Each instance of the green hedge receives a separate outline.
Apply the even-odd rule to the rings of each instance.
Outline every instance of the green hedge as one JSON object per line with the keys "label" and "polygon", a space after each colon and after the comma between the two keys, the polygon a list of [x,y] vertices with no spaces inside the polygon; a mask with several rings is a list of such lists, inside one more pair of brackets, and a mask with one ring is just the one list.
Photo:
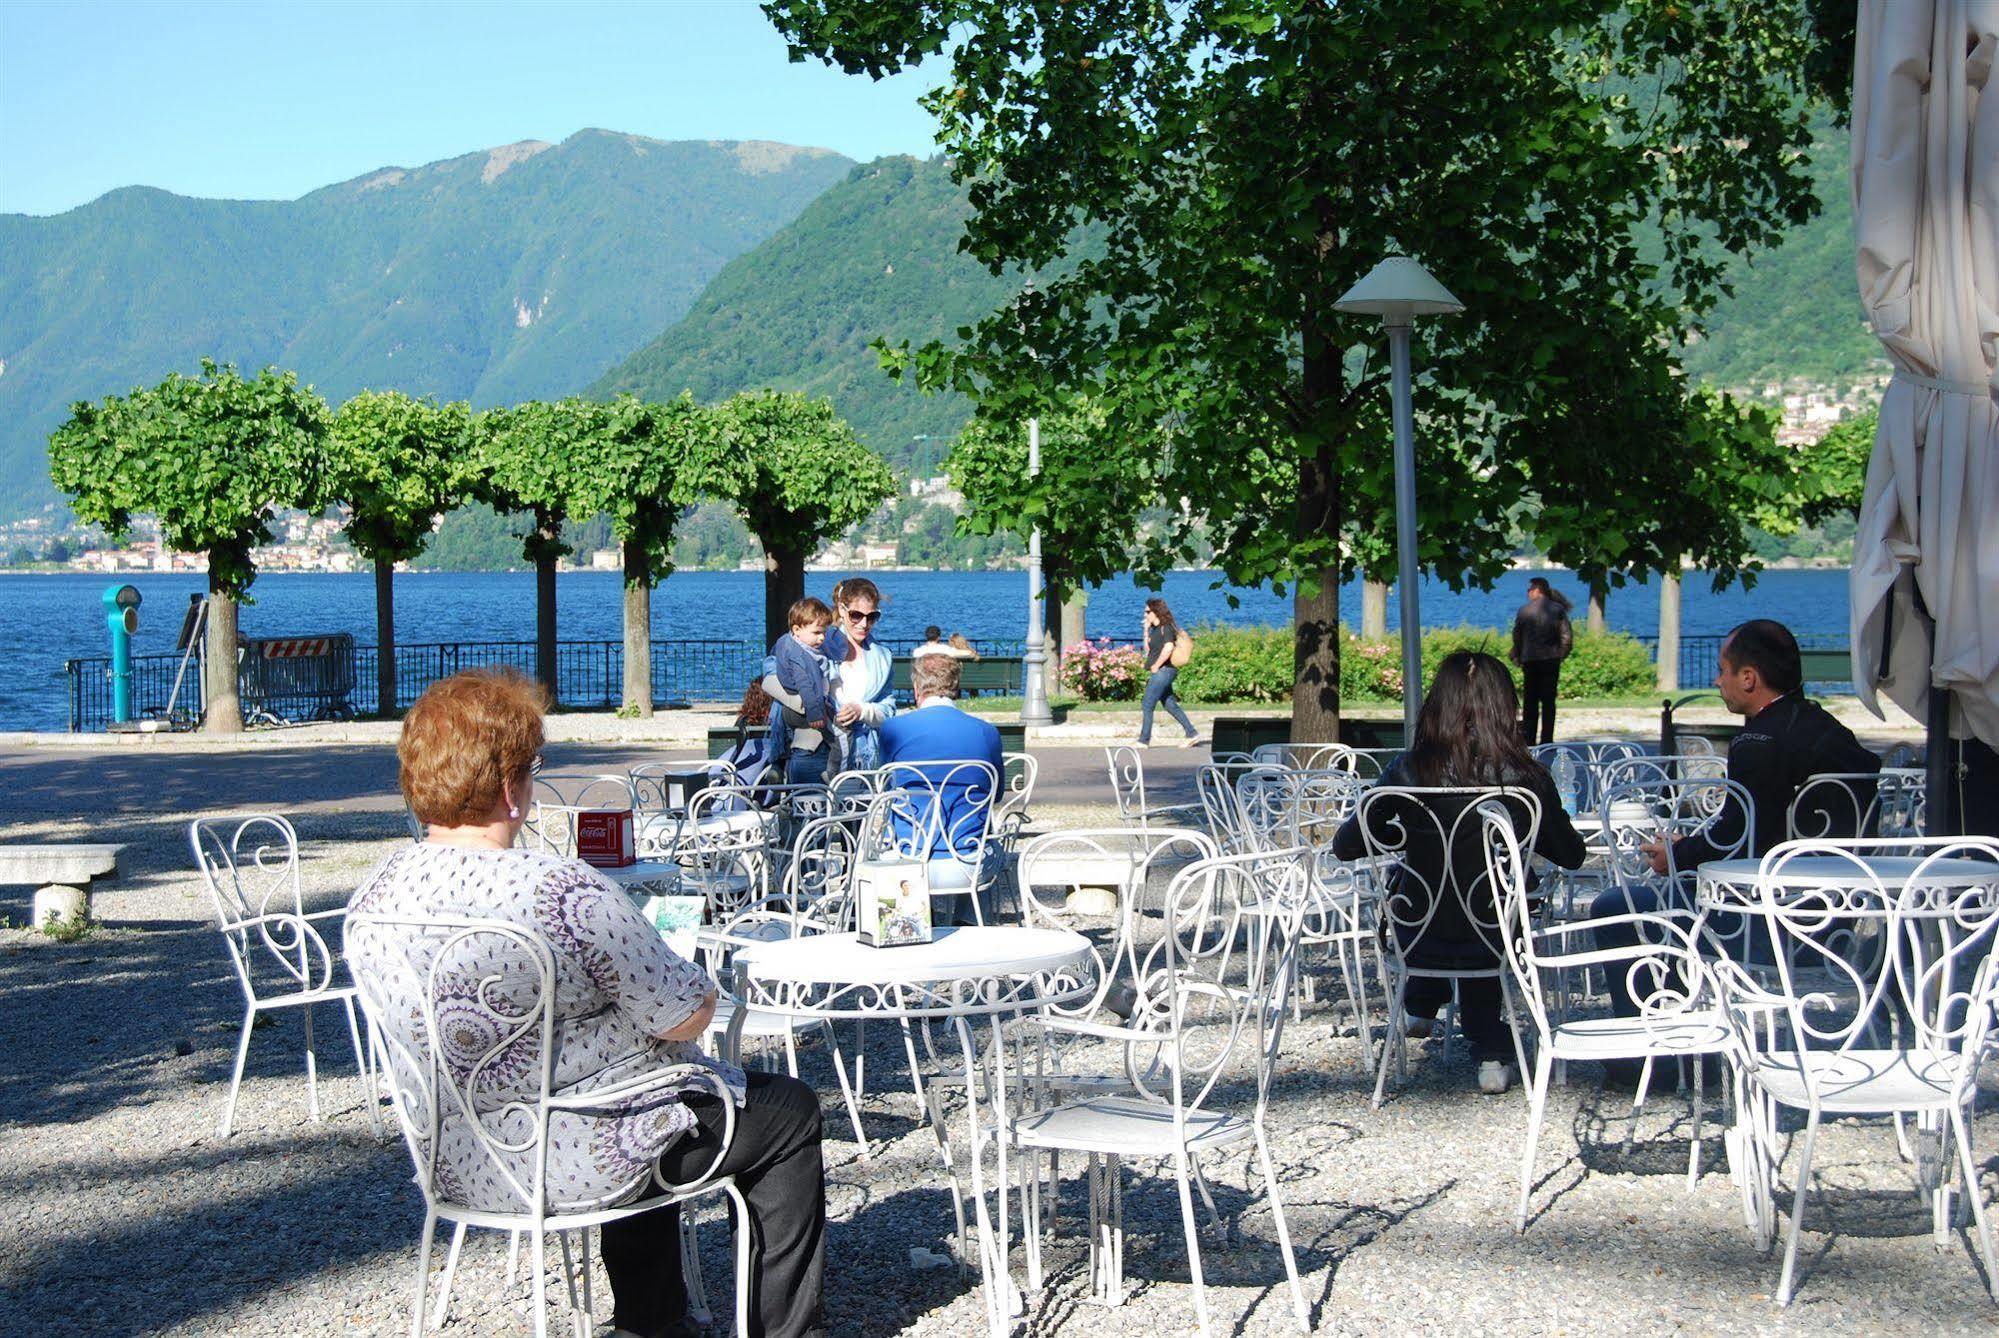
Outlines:
{"label": "green hedge", "polygon": [[[1293,683],[1293,631],[1288,627],[1207,627],[1196,630],[1194,656],[1178,677],[1175,689],[1186,700],[1210,704],[1288,701]],[[1561,675],[1559,697],[1567,700],[1627,696],[1650,691],[1657,680],[1653,662],[1644,644],[1619,632],[1598,636],[1578,633]],[[1342,701],[1360,703],[1401,701],[1401,645],[1395,637],[1370,641],[1343,630],[1340,675]],[[1496,629],[1463,626],[1430,631],[1423,640],[1422,659],[1426,683],[1446,655],[1462,650],[1485,651],[1505,661],[1511,636]],[[1509,665],[1518,688],[1519,669]]]}

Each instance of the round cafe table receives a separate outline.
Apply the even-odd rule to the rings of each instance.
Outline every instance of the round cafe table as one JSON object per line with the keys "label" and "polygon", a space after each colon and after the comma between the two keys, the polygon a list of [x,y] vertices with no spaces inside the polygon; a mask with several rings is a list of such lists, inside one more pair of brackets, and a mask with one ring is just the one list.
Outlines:
{"label": "round cafe table", "polygon": [[[1864,853],[1847,856],[1801,856],[1783,861],[1778,871],[1780,894],[1817,895],[1836,900],[1843,893],[1858,893],[1877,885],[1891,893],[1901,891],[1925,860],[1912,856]],[[1967,890],[1982,890],[1986,897],[1999,896],[1999,865],[1969,859],[1947,858],[1928,861],[1921,885],[1923,894],[1904,914],[1941,918],[1951,913]],[[1702,863],[1697,870],[1697,904],[1702,910],[1752,912],[1760,903],[1758,884],[1761,859],[1728,859]]]}
{"label": "round cafe table", "polygon": [[[737,996],[747,1006],[818,1019],[891,1020],[905,1026],[905,1044],[920,1101],[924,1097],[909,1022],[941,1023],[955,1032],[962,1057],[971,1184],[982,1286],[991,1334],[1001,1336],[1024,1307],[1006,1268],[1007,1174],[1004,1139],[990,1138],[997,1160],[999,1216],[997,1233],[985,1202],[984,1134],[1006,1127],[1005,1045],[1001,1030],[1006,1019],[1035,1009],[1087,1000],[1095,991],[1095,958],[1088,939],[1072,931],[1018,926],[973,926],[936,929],[932,942],[880,949],[863,943],[855,933],[814,935],[740,947],[734,958]],[[966,1228],[958,1175],[941,1117],[941,1105],[926,1103],[953,1197],[962,1249]],[[974,1028],[984,1022],[992,1034],[983,1052],[975,1043]]]}

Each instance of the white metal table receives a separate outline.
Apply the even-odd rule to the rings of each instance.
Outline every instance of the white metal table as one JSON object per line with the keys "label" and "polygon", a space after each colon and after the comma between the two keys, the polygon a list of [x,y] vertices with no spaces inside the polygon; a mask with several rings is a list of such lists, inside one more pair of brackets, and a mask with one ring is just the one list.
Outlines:
{"label": "white metal table", "polygon": [[[1066,930],[1013,926],[941,927],[931,943],[888,948],[869,947],[854,933],[817,935],[741,947],[735,957],[737,993],[744,1005],[812,1018],[946,1023],[955,1031],[964,1062],[969,1160],[981,1275],[990,1332],[1002,1336],[1023,1305],[1007,1269],[1007,1170],[1004,1138],[994,1136],[1000,1209],[997,1234],[986,1206],[981,1121],[982,1093],[990,1105],[988,1130],[1004,1129],[1006,1117],[1005,1046],[1001,1028],[1006,1019],[1045,1006],[1072,1003],[1092,996],[1096,987],[1094,955],[1088,938]],[[941,1122],[931,1121],[958,1210],[960,1233],[965,1229],[957,1172]],[[973,1027],[982,1021],[993,1029],[983,1055],[974,1042]],[[991,1059],[990,1080],[982,1082],[981,1065]],[[908,1049],[914,1078],[917,1061],[913,1045]]]}
{"label": "white metal table", "polygon": [[[1912,856],[1859,853],[1849,856],[1801,856],[1785,860],[1780,867],[1781,893],[1826,898],[1830,913],[1837,913],[1840,896],[1879,886],[1893,892],[1902,889],[1925,861]],[[1987,896],[1999,896],[1999,866],[1972,859],[1946,858],[1927,861],[1922,884],[1925,895],[1905,911],[1914,916],[1944,916],[1961,903],[1963,893],[1982,888]],[[1728,859],[1702,863],[1697,870],[1697,904],[1702,910],[1739,912],[1754,909],[1759,903],[1758,882],[1761,859]]]}

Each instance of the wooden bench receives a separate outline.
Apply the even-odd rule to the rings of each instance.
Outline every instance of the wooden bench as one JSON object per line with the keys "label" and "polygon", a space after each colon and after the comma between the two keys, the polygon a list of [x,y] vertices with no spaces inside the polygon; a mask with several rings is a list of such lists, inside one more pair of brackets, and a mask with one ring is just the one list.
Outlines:
{"label": "wooden bench", "polygon": [[[1212,726],[1212,753],[1217,756],[1228,753],[1250,754],[1259,745],[1291,743],[1291,720],[1289,716],[1218,716]],[[1347,746],[1362,748],[1400,748],[1404,746],[1402,722],[1343,718],[1340,723],[1339,741]]]}
{"label": "wooden bench", "polygon": [[[762,738],[768,734],[768,725],[748,726],[743,731],[732,725],[711,727],[707,732],[707,754],[710,759],[720,758],[736,745],[743,734],[753,738]],[[1026,726],[1017,721],[994,721],[1002,740],[1001,745],[1004,752],[1026,752]]]}
{"label": "wooden bench", "polygon": [[1852,654],[1849,648],[1817,649],[1803,648],[1800,652],[1803,681],[1807,683],[1822,682],[1850,683],[1853,676]]}
{"label": "wooden bench", "polygon": [[[1019,695],[1023,692],[1024,662],[1021,657],[992,656],[974,660],[959,660],[961,696],[972,697],[985,693],[1004,695]],[[909,657],[895,657],[892,669],[892,686],[899,696],[906,698],[912,693],[911,679],[912,662]]]}

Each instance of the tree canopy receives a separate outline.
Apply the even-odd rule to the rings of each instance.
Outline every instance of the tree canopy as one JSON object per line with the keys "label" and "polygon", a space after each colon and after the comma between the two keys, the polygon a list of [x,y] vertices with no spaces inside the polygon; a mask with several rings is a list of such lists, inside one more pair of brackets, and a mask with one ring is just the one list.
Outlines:
{"label": "tree canopy", "polygon": [[423,552],[439,517],[459,504],[476,478],[470,442],[471,415],[463,401],[443,404],[393,391],[363,391],[342,404],[332,417],[328,440],[327,497],[351,509],[345,531],[359,554],[371,560],[408,561]]}
{"label": "tree canopy", "polygon": [[135,513],[155,515],[167,545],[180,552],[208,552],[210,589],[217,593],[240,597],[255,577],[250,550],[271,540],[268,522],[276,507],[315,509],[325,502],[325,442],[330,418],[324,402],[292,373],[267,368],[247,380],[231,365],[204,359],[197,377],[174,372],[157,386],[72,406],[71,417],[50,438],[51,477],[79,518],[121,535]]}
{"label": "tree canopy", "polygon": [[[1414,255],[1467,305],[1463,315],[1427,321],[1417,331],[1421,562],[1448,582],[1492,578],[1508,557],[1508,521],[1545,487],[1563,515],[1580,502],[1627,539],[1632,558],[1675,546],[1728,577],[1747,546],[1727,496],[1646,530],[1640,512],[1660,509],[1659,460],[1678,461],[1679,487],[1735,485],[1741,462],[1694,455],[1743,447],[1745,425],[1689,396],[1676,354],[1720,294],[1728,258],[1766,245],[1816,207],[1800,152],[1808,140],[1805,59],[1812,47],[1801,1],[1446,0],[1420,7],[1383,0],[1110,0],[1083,6],[1004,0],[774,0],[765,6],[795,54],[879,78],[941,52],[950,74],[925,100],[973,204],[962,246],[995,273],[1050,271],[1079,227],[1103,238],[1103,249],[986,317],[957,340],[888,350],[896,366],[1006,412],[1085,392],[1108,406],[1107,438],[1172,441],[1155,478],[1159,500],[1200,517],[1230,578],[1295,586],[1299,627],[1294,736],[1313,737],[1337,710],[1336,581],[1355,564],[1380,572],[1393,541],[1386,360],[1378,322],[1335,313],[1332,303],[1387,253]],[[1649,218],[1661,222],[1659,252],[1643,254],[1634,236]],[[997,500],[1013,507],[1058,485],[1049,478]]]}

